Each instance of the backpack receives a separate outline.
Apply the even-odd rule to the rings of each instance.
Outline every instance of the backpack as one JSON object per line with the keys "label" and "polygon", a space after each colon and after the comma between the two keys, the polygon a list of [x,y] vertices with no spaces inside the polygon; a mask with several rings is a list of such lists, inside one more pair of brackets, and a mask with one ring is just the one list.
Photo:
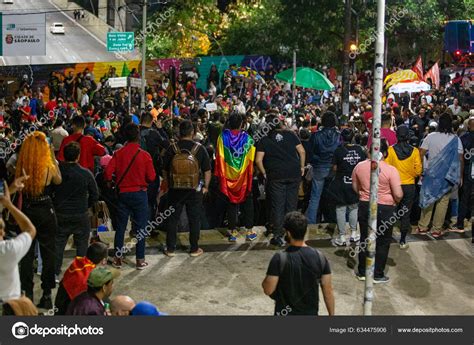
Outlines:
{"label": "backpack", "polygon": [[196,157],[196,155],[201,145],[196,142],[190,152],[186,150],[181,150],[176,143],[171,146],[174,152],[174,155],[171,162],[170,175],[170,188],[177,189],[197,189],[199,184],[200,174],[200,170],[199,163]]}

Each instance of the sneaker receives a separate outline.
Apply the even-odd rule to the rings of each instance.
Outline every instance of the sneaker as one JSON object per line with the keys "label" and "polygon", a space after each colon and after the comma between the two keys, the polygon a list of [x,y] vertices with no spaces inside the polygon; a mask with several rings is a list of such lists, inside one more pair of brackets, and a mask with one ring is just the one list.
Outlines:
{"label": "sneaker", "polygon": [[465,229],[461,229],[456,226],[451,226],[448,230],[449,232],[460,233],[465,233]]}
{"label": "sneaker", "polygon": [[399,247],[400,245],[400,249],[404,250],[409,248],[409,245],[408,244],[404,242],[400,242]]}
{"label": "sneaker", "polygon": [[382,276],[384,277],[374,278],[374,284],[378,284],[387,283],[389,282],[390,278],[386,276]]}
{"label": "sneaker", "polygon": [[335,246],[346,246],[346,240],[345,235],[341,235],[337,238],[333,239],[333,242]]}
{"label": "sneaker", "polygon": [[354,231],[351,231],[351,235],[350,240],[352,242],[358,242],[360,239],[360,235],[356,230],[352,230]]}
{"label": "sneaker", "polygon": [[435,238],[439,238],[445,235],[445,231],[441,230],[434,230],[436,231],[431,231],[431,235]]}
{"label": "sneaker", "polygon": [[249,241],[255,241],[253,240],[257,239],[257,233],[256,233],[253,231],[249,231],[248,233],[247,231],[246,240]]}
{"label": "sneaker", "polygon": [[116,257],[114,257],[112,263],[112,265],[114,268],[121,269],[122,265],[122,258]]}
{"label": "sneaker", "polygon": [[176,256],[176,253],[174,251],[164,250],[164,255],[171,258]]}
{"label": "sneaker", "polygon": [[236,230],[233,230],[229,235],[229,242],[235,242],[237,241],[237,237],[239,234],[240,233]]}
{"label": "sneaker", "polygon": [[144,259],[140,259],[136,261],[136,269],[138,270],[142,270],[146,269],[149,265]]}
{"label": "sneaker", "polygon": [[284,240],[280,237],[274,237],[270,240],[270,244],[277,247],[284,247],[286,244]]}
{"label": "sneaker", "polygon": [[356,278],[360,281],[365,281],[366,279],[365,275],[360,275],[357,271],[355,274]]}
{"label": "sneaker", "polygon": [[53,308],[53,305],[51,295],[43,295],[37,307],[41,309],[47,309],[49,310]]}
{"label": "sneaker", "polygon": [[190,256],[193,257],[198,257],[202,255],[203,253],[204,255],[204,251],[200,248],[199,249],[195,251],[190,253]]}

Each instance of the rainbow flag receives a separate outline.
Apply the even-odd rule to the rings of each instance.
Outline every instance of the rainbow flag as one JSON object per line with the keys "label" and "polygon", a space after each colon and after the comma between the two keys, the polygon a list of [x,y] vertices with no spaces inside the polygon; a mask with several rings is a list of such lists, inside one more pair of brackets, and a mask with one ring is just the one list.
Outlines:
{"label": "rainbow flag", "polygon": [[219,137],[217,143],[217,147],[215,167],[215,174],[218,178],[221,192],[228,197],[231,202],[237,204],[243,202],[252,189],[253,169],[253,165],[255,154],[254,140],[245,131],[232,131],[226,128]]}

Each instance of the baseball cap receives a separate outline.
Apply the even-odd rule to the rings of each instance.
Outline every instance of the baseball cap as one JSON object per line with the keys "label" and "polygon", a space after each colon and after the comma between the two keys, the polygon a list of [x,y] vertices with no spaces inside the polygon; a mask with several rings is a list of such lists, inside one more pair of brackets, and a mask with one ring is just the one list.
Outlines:
{"label": "baseball cap", "polygon": [[120,276],[120,272],[118,270],[104,267],[98,267],[91,271],[87,281],[87,285],[90,287],[96,288],[104,286],[105,284],[114,279],[115,279]]}
{"label": "baseball cap", "polygon": [[145,301],[136,304],[136,306],[132,309],[130,314],[133,316],[167,316],[168,314],[159,311],[157,307],[153,304],[149,302]]}

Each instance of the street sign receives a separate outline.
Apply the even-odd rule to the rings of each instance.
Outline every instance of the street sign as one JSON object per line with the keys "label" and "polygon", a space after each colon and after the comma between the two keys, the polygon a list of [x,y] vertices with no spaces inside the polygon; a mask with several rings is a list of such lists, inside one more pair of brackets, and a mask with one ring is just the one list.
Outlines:
{"label": "street sign", "polygon": [[134,45],[135,39],[134,32],[107,32],[107,52],[133,52],[135,48],[135,43]]}
{"label": "street sign", "polygon": [[44,13],[40,14],[31,14],[19,15],[0,13],[0,24],[1,28],[0,39],[0,56],[42,56],[46,55],[46,16]]}
{"label": "street sign", "polygon": [[127,87],[128,83],[128,78],[126,77],[120,77],[116,78],[109,78],[107,81],[109,87],[112,88],[123,88]]}

